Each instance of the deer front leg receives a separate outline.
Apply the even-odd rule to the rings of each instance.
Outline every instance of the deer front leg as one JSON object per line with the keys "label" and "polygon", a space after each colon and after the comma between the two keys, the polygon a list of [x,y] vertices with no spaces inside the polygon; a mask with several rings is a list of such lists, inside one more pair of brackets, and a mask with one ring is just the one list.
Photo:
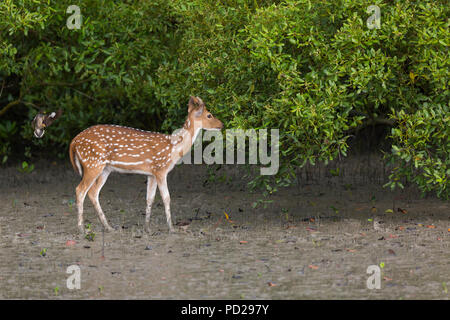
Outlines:
{"label": "deer front leg", "polygon": [[108,223],[99,202],[99,194],[106,181],[108,177],[111,172],[107,167],[97,179],[91,188],[89,189],[88,194],[89,197],[94,206],[95,210],[96,210],[100,220],[103,225],[105,229],[105,230],[109,232],[114,230]]}
{"label": "deer front leg", "polygon": [[169,229],[170,232],[174,232],[174,229],[172,225],[171,215],[170,208],[170,196],[167,185],[167,176],[164,176],[159,179],[157,179],[158,187],[160,191],[161,196],[164,203],[166,218]]}
{"label": "deer front leg", "polygon": [[156,178],[153,176],[148,176],[147,181],[147,194],[146,198],[147,204],[146,210],[145,225],[145,230],[150,233],[150,220],[152,204],[153,204],[156,192],[157,185]]}
{"label": "deer front leg", "polygon": [[87,193],[103,170],[103,168],[99,168],[86,173],[84,174],[82,180],[76,189],[76,200],[78,212],[78,228],[80,233],[84,234],[83,215],[83,206],[85,198]]}

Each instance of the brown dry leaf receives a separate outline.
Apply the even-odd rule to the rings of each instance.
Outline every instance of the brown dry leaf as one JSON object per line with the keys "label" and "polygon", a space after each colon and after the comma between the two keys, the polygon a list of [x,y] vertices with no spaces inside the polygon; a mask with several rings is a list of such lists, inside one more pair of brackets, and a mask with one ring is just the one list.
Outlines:
{"label": "brown dry leaf", "polygon": [[277,285],[271,282],[269,282],[267,283],[269,287],[273,287]]}
{"label": "brown dry leaf", "polygon": [[388,251],[389,254],[396,256],[396,254],[394,250],[390,249]]}
{"label": "brown dry leaf", "polygon": [[67,240],[66,242],[66,246],[71,246],[76,244],[76,241],[72,240]]}
{"label": "brown dry leaf", "polygon": [[191,222],[186,220],[182,221],[179,221],[174,225],[182,227],[184,226],[188,226]]}
{"label": "brown dry leaf", "polygon": [[17,233],[19,234],[15,234],[19,237],[26,237],[30,236],[30,234],[24,233]]}
{"label": "brown dry leaf", "polygon": [[397,211],[402,213],[405,214],[407,213],[407,210],[403,209],[398,207]]}
{"label": "brown dry leaf", "polygon": [[437,227],[433,225],[427,225],[426,227],[431,229],[435,229]]}

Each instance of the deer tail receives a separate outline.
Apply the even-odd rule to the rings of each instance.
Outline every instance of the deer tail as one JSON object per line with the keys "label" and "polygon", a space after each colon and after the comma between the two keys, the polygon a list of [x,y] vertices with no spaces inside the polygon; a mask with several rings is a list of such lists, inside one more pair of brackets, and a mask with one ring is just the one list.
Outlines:
{"label": "deer tail", "polygon": [[79,160],[77,155],[75,145],[73,141],[72,141],[69,148],[69,154],[71,163],[75,171],[81,176],[83,175],[83,171]]}

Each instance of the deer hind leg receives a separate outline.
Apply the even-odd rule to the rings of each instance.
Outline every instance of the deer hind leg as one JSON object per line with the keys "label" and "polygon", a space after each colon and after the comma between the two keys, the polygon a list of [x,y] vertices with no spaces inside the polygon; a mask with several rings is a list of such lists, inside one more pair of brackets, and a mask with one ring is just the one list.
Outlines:
{"label": "deer hind leg", "polygon": [[170,195],[168,189],[166,176],[162,176],[164,177],[157,177],[157,181],[158,187],[160,191],[161,196],[164,203],[165,208],[166,218],[169,229],[170,232],[174,232],[174,229],[172,225],[171,215],[170,206]]}
{"label": "deer hind leg", "polygon": [[81,233],[84,233],[83,218],[83,208],[84,200],[88,191],[102,172],[103,171],[103,167],[100,168],[91,168],[87,171],[85,167],[83,172],[84,172],[82,180],[76,188],[76,198],[78,213],[78,228]]}
{"label": "deer hind leg", "polygon": [[99,194],[106,181],[108,177],[111,172],[109,168],[105,168],[101,174],[98,177],[95,182],[89,190],[88,195],[91,201],[92,202],[101,222],[105,228],[106,231],[110,231],[114,230],[108,223],[106,218],[103,212],[99,202]]}
{"label": "deer hind leg", "polygon": [[148,176],[147,181],[147,193],[146,200],[147,204],[146,211],[145,224],[145,228],[147,232],[150,232],[150,224],[149,226],[151,213],[152,204],[153,204],[156,192],[157,185],[156,178],[153,176]]}

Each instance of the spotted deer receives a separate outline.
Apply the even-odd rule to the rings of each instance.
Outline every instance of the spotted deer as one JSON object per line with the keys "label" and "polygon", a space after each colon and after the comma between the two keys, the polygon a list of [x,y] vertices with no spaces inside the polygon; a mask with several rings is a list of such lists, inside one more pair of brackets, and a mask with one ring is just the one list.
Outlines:
{"label": "spotted deer", "polygon": [[198,97],[191,96],[188,105],[188,115],[183,127],[172,134],[167,134],[152,132],[126,127],[114,125],[95,125],[79,133],[71,142],[69,150],[70,158],[73,168],[83,177],[80,183],[76,188],[76,198],[78,213],[78,229],[84,234],[83,217],[83,204],[87,193],[92,202],[101,222],[107,231],[114,230],[108,223],[99,202],[99,193],[111,172],[132,173],[147,175],[147,185],[145,227],[146,231],[150,231],[149,225],[152,205],[155,197],[156,190],[158,186],[164,204],[167,223],[170,233],[174,231],[171,218],[170,203],[170,196],[167,184],[167,176],[176,164],[190,149],[201,129],[212,130],[219,130],[223,129],[223,123],[212,115],[207,109],[203,101]]}

